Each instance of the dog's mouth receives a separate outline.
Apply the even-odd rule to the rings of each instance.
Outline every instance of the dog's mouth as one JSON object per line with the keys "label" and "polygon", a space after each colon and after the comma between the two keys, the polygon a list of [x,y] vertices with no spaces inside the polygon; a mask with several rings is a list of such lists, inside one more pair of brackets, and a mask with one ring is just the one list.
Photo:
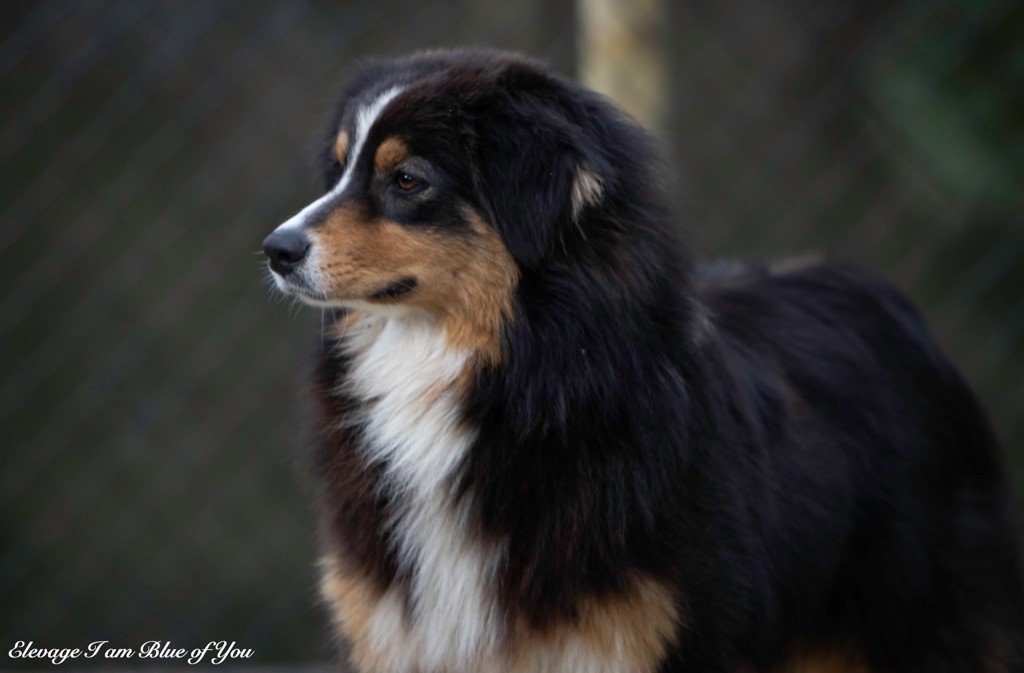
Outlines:
{"label": "dog's mouth", "polygon": [[302,275],[293,273],[284,276],[270,269],[270,275],[277,290],[285,295],[293,297],[311,305],[322,306],[328,303],[329,299],[324,293],[313,288]]}
{"label": "dog's mouth", "polygon": [[384,287],[367,295],[365,298],[371,301],[385,301],[397,299],[412,292],[415,288],[417,284],[417,279],[413,277],[403,277],[388,284]]}
{"label": "dog's mouth", "polygon": [[378,289],[364,293],[350,293],[335,295],[329,295],[316,287],[301,272],[282,275],[271,270],[271,275],[278,290],[282,293],[314,306],[321,307],[345,307],[355,303],[388,303],[404,297],[413,292],[418,284],[417,278],[410,276],[404,276],[380,286]]}

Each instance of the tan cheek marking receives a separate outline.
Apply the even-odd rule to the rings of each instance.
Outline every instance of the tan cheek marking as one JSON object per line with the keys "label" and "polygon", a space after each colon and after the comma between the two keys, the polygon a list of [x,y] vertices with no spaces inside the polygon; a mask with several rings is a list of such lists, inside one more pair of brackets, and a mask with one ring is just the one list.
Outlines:
{"label": "tan cheek marking", "polygon": [[342,561],[334,556],[327,556],[320,560],[321,573],[320,594],[330,611],[335,626],[347,641],[352,661],[358,671],[372,671],[385,669],[379,655],[374,655],[371,647],[369,623],[375,606],[383,594],[369,579],[347,569]]}
{"label": "tan cheek marking", "polygon": [[638,579],[628,594],[602,599],[587,599],[581,604],[578,618],[570,623],[560,624],[539,633],[521,625],[517,628],[514,672],[523,673],[534,670],[545,661],[564,661],[569,664],[586,662],[595,671],[629,671],[637,673],[654,673],[675,640],[680,617],[672,592],[665,585],[650,579]]}
{"label": "tan cheek marking", "polygon": [[335,149],[335,154],[339,162],[344,165],[349,145],[349,140],[347,132],[342,131],[336,136],[334,151]]}
{"label": "tan cheek marking", "polygon": [[321,255],[321,267],[328,295],[338,297],[361,297],[376,291],[403,276],[414,276],[419,283],[412,293],[398,301],[404,304],[421,307],[435,314],[453,346],[474,350],[484,362],[495,363],[501,359],[502,326],[511,318],[513,297],[519,279],[518,268],[494,229],[474,213],[469,214],[471,235],[457,235],[403,227],[391,221],[367,219],[358,208],[350,206],[335,212],[320,230],[314,232]]}
{"label": "tan cheek marking", "polygon": [[391,170],[409,156],[409,152],[407,147],[403,141],[396,137],[392,136],[387,138],[379,145],[375,155],[375,167],[377,171],[383,173]]}
{"label": "tan cheek marking", "polygon": [[319,251],[320,270],[324,277],[324,285],[328,295],[339,298],[360,298],[379,289],[393,280],[415,261],[414,252],[393,235],[385,231],[381,221],[367,219],[359,207],[349,206],[335,211],[323,226],[311,234]]}
{"label": "tan cheek marking", "polygon": [[500,361],[503,326],[511,319],[514,294],[519,281],[519,270],[494,228],[488,225],[476,213],[468,213],[473,237],[438,251],[440,259],[446,259],[442,278],[438,278],[435,286],[439,291],[439,302],[449,296],[455,300],[446,302],[444,321],[450,341],[455,345],[473,350],[487,363],[494,364]]}

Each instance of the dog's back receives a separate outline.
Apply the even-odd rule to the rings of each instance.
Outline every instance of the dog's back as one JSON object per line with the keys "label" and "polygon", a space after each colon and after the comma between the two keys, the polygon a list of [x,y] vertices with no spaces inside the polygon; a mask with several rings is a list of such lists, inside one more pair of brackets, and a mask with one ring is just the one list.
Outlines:
{"label": "dog's back", "polygon": [[[957,371],[938,349],[916,308],[892,286],[852,268],[818,263],[772,266],[719,263],[700,269],[699,296],[731,386],[746,406],[735,412],[744,420],[740,443],[760,467],[740,486],[758,524],[753,545],[763,550],[771,585],[790,588],[786,593],[770,596],[775,625],[809,641],[830,643],[902,671],[1022,670],[1021,630],[1024,619],[1024,598],[1009,496],[997,443],[982,410]],[[979,661],[976,642],[989,642],[987,661]],[[930,661],[922,662],[921,651],[933,653]]]}

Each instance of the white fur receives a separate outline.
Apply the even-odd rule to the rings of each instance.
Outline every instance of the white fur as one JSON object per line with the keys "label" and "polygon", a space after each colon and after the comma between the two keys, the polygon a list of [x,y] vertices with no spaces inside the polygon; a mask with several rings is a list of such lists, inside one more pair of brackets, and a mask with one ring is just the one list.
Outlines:
{"label": "white fur", "polygon": [[[356,117],[356,126],[352,145],[344,172],[335,186],[324,195],[310,204],[274,230],[299,229],[306,225],[311,215],[331,199],[343,193],[350,183],[367,137],[377,119],[388,104],[401,93],[403,87],[395,86],[382,93],[369,104],[360,109]],[[345,304],[325,300],[323,277],[319,264],[319,253],[315,244],[300,267],[292,274],[300,281],[297,286],[271,269],[271,275],[277,288],[285,294],[294,294],[307,303],[322,307],[333,307]],[[314,296],[302,290],[308,289]]]}
{"label": "white fur", "polygon": [[370,620],[370,644],[392,672],[410,671],[457,673],[480,670],[481,661],[494,660],[505,628],[494,598],[493,579],[504,548],[488,548],[468,534],[468,500],[457,503],[450,482],[476,436],[460,419],[459,394],[450,387],[467,364],[471,352],[449,347],[444,335],[428,316],[413,314],[395,317],[366,316],[352,327],[344,347],[352,358],[352,368],[344,389],[366,403],[365,417],[348,420],[365,424],[364,458],[385,468],[385,487],[396,505],[388,522],[401,570],[409,574],[413,608],[411,619],[404,618],[402,595],[392,588],[377,605]]}
{"label": "white fur", "polygon": [[598,204],[603,196],[604,188],[602,181],[597,175],[585,167],[581,166],[577,168],[577,174],[574,180],[571,193],[571,206],[572,216],[574,220],[578,219],[583,210],[588,206]]}
{"label": "white fur", "polygon": [[299,228],[305,225],[310,215],[327,201],[343,192],[351,181],[352,175],[366,138],[380,114],[391,100],[401,93],[402,87],[395,86],[389,89],[380,95],[371,103],[361,109],[357,115],[355,134],[345,170],[336,185],[327,193],[304,208],[298,213],[278,227],[277,230]]}

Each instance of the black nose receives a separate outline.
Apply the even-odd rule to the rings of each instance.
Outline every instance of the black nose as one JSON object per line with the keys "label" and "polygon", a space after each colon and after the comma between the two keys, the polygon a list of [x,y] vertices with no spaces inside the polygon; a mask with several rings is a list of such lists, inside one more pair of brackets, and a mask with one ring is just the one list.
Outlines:
{"label": "black nose", "polygon": [[286,230],[272,232],[263,242],[263,250],[266,255],[273,270],[282,275],[289,275],[304,258],[310,246],[310,242],[301,231],[284,229]]}

